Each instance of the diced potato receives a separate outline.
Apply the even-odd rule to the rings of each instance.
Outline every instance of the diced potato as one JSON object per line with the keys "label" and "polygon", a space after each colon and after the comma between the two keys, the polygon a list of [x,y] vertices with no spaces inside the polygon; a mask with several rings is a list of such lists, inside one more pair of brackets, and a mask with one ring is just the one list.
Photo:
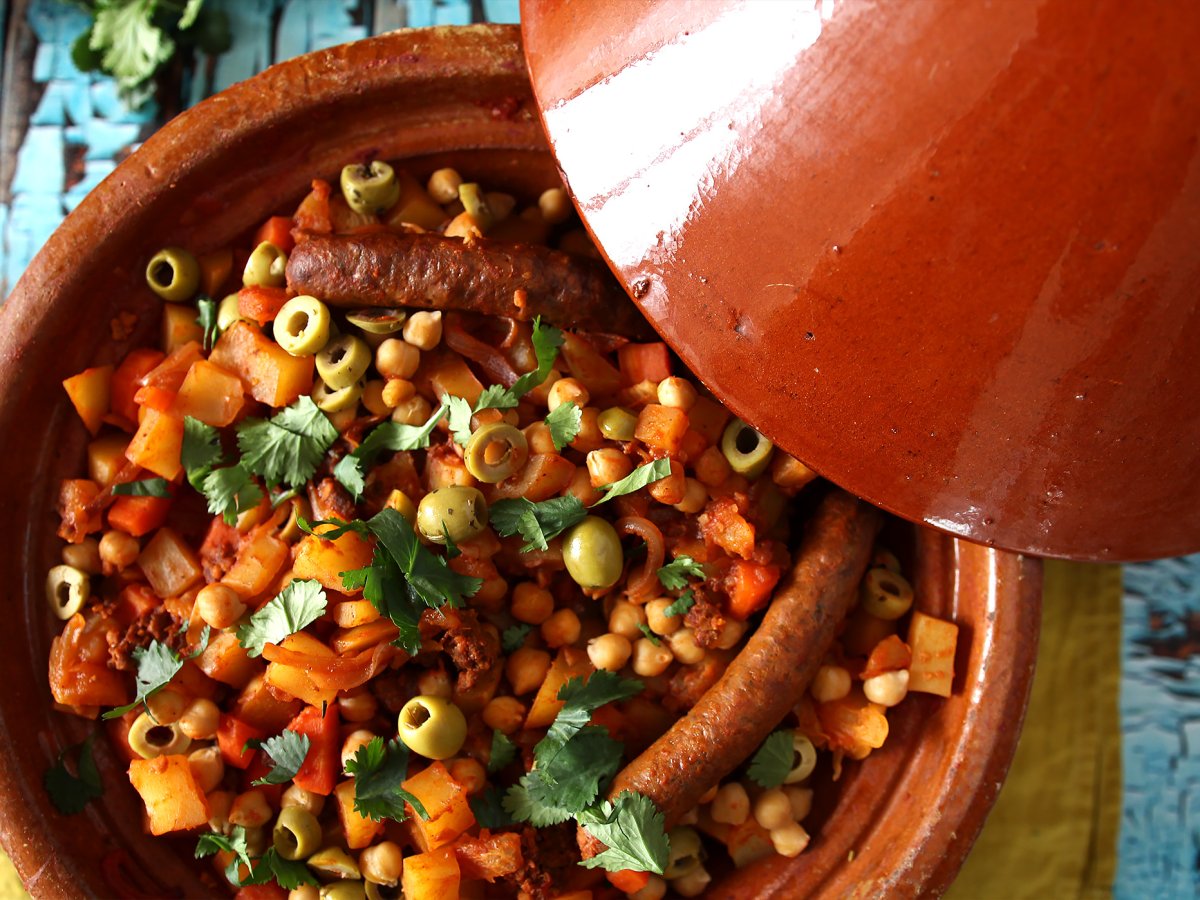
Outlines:
{"label": "diced potato", "polygon": [[168,526],[160,529],[143,549],[137,561],[144,575],[157,595],[164,598],[176,596],[198,582],[202,575],[198,558],[186,540]]}
{"label": "diced potato", "polygon": [[398,201],[386,215],[386,221],[389,226],[395,226],[401,224],[413,224],[429,231],[436,230],[447,217],[442,207],[433,200],[419,183],[408,173],[397,170],[396,176],[400,186],[400,193]]}
{"label": "diced potato", "polygon": [[[348,532],[333,540],[325,540],[313,535],[307,535],[297,544],[293,572],[297,579],[315,579],[328,589],[340,591],[344,590],[340,573],[369,565],[372,557],[372,546],[357,533]],[[317,526],[317,531],[328,531],[333,526]]]}
{"label": "diced potato", "polygon": [[349,629],[372,622],[380,618],[380,613],[369,600],[352,600],[338,603],[332,607],[332,615],[335,623],[340,627]]}
{"label": "diced potato", "polygon": [[420,800],[430,818],[426,821],[414,815],[409,820],[415,841],[423,851],[434,850],[451,843],[476,823],[463,787],[455,781],[441,762],[434,762],[425,769],[404,781],[402,786]]}
{"label": "diced potato", "polygon": [[162,348],[168,355],[189,342],[202,342],[204,334],[203,329],[199,324],[197,312],[195,308],[187,304],[168,303],[163,305],[162,332]]}
{"label": "diced potato", "polygon": [[[334,689],[321,691],[303,669],[272,662],[267,666],[266,677],[267,683],[277,690],[317,707],[334,701],[337,691]],[[318,657],[331,657],[335,655],[331,649],[312,636],[303,632],[299,632],[289,636],[280,645],[283,649]]]}
{"label": "diced potato", "polygon": [[147,760],[135,759],[130,763],[129,778],[145,804],[151,831],[155,835],[192,829],[208,824],[209,810],[205,795],[195,781],[186,755],[166,755]]}
{"label": "diced potato", "polygon": [[483,385],[460,356],[449,354],[427,354],[422,361],[422,374],[428,377],[435,397],[446,395],[462,397],[474,406],[483,390]]}
{"label": "diced potato", "polygon": [[201,671],[210,678],[236,688],[241,688],[248,684],[263,668],[261,662],[248,656],[232,631],[219,631],[211,634],[208,646],[196,661]]}
{"label": "diced potato", "polygon": [[563,706],[563,702],[558,699],[558,693],[568,680],[574,677],[585,677],[593,671],[593,667],[585,651],[568,646],[560,649],[532,704],[525,723],[527,729],[547,727],[551,724]]}
{"label": "diced potato", "polygon": [[103,417],[109,413],[111,381],[114,368],[112,364],[88,369],[63,381],[63,385],[78,414],[90,433],[95,436],[101,425]]}
{"label": "diced potato", "polygon": [[947,697],[951,695],[954,676],[954,662],[959,629],[957,625],[914,610],[909,626],[908,641],[912,654],[908,690],[925,692]]}
{"label": "diced potato", "polygon": [[408,900],[446,900],[459,896],[461,873],[453,847],[444,848],[407,857],[404,861],[401,884],[404,897]]}
{"label": "diced potato", "polygon": [[339,629],[330,636],[329,643],[334,652],[340,655],[355,654],[384,642],[396,639],[399,630],[390,619],[378,618],[371,622],[348,629]]}
{"label": "diced potato", "polygon": [[126,450],[126,456],[129,460],[170,481],[181,471],[181,454],[184,426],[182,418],[142,406],[142,417],[137,431]]}
{"label": "diced potato", "polygon": [[313,357],[293,357],[266,336],[254,325],[245,321],[238,321],[225,331],[218,340],[209,358],[212,363],[239,377],[246,383],[253,398],[274,407],[287,406],[312,389],[314,361]]}
{"label": "diced potato", "polygon": [[688,414],[681,409],[649,402],[640,412],[634,434],[636,438],[668,455],[675,456],[679,454],[684,437],[689,427]]}
{"label": "diced potato", "polygon": [[279,699],[268,688],[264,675],[260,673],[252,678],[241,691],[233,707],[233,714],[239,719],[270,734],[276,734],[282,731],[302,709],[300,701]]}
{"label": "diced potato", "polygon": [[774,850],[769,831],[758,824],[752,814],[740,826],[732,826],[725,840],[726,847],[736,867],[743,868],[758,860],[773,854]]}
{"label": "diced potato", "polygon": [[289,546],[275,535],[264,532],[256,535],[253,540],[244,542],[239,549],[236,562],[222,579],[222,583],[230,587],[244,598],[256,597],[266,591],[283,567],[289,553]]}
{"label": "diced potato", "polygon": [[384,827],[383,821],[375,821],[354,811],[354,779],[349,779],[337,785],[334,792],[338,805],[338,813],[342,826],[347,847],[352,850],[362,849],[370,845],[374,839],[383,833]]}
{"label": "diced potato", "polygon": [[114,433],[103,436],[90,442],[87,449],[88,477],[99,484],[104,485],[110,484],[120,468],[126,461],[125,452],[130,440],[127,435]]}
{"label": "diced potato", "polygon": [[214,427],[223,427],[233,423],[244,404],[244,385],[239,377],[206,360],[199,360],[191,366],[181,386],[175,402],[176,412],[181,416],[190,416]]}
{"label": "diced potato", "polygon": [[562,363],[571,374],[586,387],[592,396],[605,396],[615,393],[621,385],[622,379],[621,373],[586,341],[576,335],[567,332],[563,334],[563,343],[560,350]]}

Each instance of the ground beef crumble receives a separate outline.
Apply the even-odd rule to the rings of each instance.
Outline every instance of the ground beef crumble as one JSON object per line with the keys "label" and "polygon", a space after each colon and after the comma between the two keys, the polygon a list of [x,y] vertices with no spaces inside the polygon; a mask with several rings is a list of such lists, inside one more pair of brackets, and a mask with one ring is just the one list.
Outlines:
{"label": "ground beef crumble", "polygon": [[108,632],[109,652],[111,667],[121,671],[132,671],[136,669],[136,662],[133,657],[134,649],[148,647],[151,641],[158,641],[178,653],[182,653],[187,648],[187,637],[183,622],[164,608],[157,608],[142,615],[128,626],[124,633]]}

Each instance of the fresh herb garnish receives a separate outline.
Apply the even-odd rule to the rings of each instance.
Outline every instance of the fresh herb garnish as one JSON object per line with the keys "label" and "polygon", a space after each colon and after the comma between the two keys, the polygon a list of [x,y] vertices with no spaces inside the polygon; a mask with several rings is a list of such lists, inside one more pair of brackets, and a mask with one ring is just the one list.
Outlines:
{"label": "fresh herb garnish", "polygon": [[240,464],[249,472],[263,477],[269,487],[273,488],[281,483],[300,488],[312,477],[328,449],[338,437],[338,431],[309,396],[301,396],[297,401],[268,420],[248,420],[238,427],[238,444],[242,454]]}
{"label": "fresh herb garnish", "polygon": [[[54,807],[65,816],[80,813],[88,802],[101,796],[104,790],[92,751],[92,746],[95,736],[94,732],[80,743],[66,748],[58,754],[56,763],[43,774],[43,785]],[[67,759],[74,755],[76,774],[72,774],[67,767]]]}
{"label": "fresh herb garnish", "polygon": [[471,422],[473,411],[468,401],[460,397],[447,395],[442,398],[448,410],[448,426],[455,442],[464,446],[469,440],[471,435]]}
{"label": "fresh herb garnish", "polygon": [[507,536],[520,533],[525,540],[522,553],[535,549],[544,550],[548,549],[548,541],[586,518],[587,513],[581,501],[572,494],[535,503],[525,498],[498,500],[489,509],[489,519],[492,526],[500,535]]}
{"label": "fresh herb garnish", "polygon": [[181,669],[185,660],[197,657],[206,649],[211,633],[211,628],[206,625],[202,631],[200,645],[192,654],[184,659],[167,645],[153,639],[148,646],[136,648],[132,655],[137,666],[135,699],[131,703],[105,712],[102,717],[107,720],[121,716],[142,704],[151,696],[167,685]]}
{"label": "fresh herb garnish", "polygon": [[148,497],[167,498],[171,496],[168,483],[163,477],[152,478],[115,484],[111,487],[111,494],[119,496]]}
{"label": "fresh herb garnish", "polygon": [[320,583],[314,580],[292,580],[280,593],[252,615],[248,623],[239,627],[237,631],[237,639],[250,657],[259,657],[266,643],[278,644],[292,634],[300,631],[325,613],[327,602],[326,595]]}
{"label": "fresh herb garnish", "polygon": [[197,301],[198,312],[197,323],[203,330],[203,348],[207,351],[212,349],[220,335],[221,331],[218,321],[218,301],[206,296],[200,296]]}
{"label": "fresh herb garnish", "polygon": [[539,316],[533,322],[531,341],[537,362],[537,368],[523,375],[509,388],[498,385],[491,385],[483,391],[474,408],[474,412],[479,412],[485,409],[509,409],[517,406],[521,397],[544,382],[552,369],[563,341],[563,336],[560,330],[551,326],[543,326]]}
{"label": "fresh herb garnish", "polygon": [[[284,890],[294,890],[305,884],[314,885],[320,884],[302,860],[290,861],[282,858],[272,846],[260,857],[250,857],[244,826],[234,825],[228,836],[218,833],[205,833],[199,838],[194,854],[198,860],[221,852],[233,853],[234,857],[226,867],[225,874],[231,883],[238,887],[265,884],[274,879]],[[244,880],[239,878],[239,866],[245,866],[249,873]]]}
{"label": "fresh herb garnish", "polygon": [[511,654],[523,647],[526,639],[531,630],[530,624],[520,623],[504,629],[501,636],[502,649],[505,654]]}
{"label": "fresh herb garnish", "polygon": [[252,785],[272,785],[283,784],[293,779],[304,763],[311,745],[310,737],[285,729],[280,734],[262,741],[260,746],[271,758],[274,764],[272,770],[264,777],[254,781]]}
{"label": "fresh herb garnish", "polygon": [[680,616],[684,615],[691,609],[695,602],[694,593],[691,589],[685,591],[668,606],[664,609],[663,614],[666,617]]}
{"label": "fresh herb garnish", "polygon": [[500,789],[490,784],[485,790],[478,794],[469,798],[469,804],[474,815],[477,823],[481,828],[496,829],[510,826],[516,823],[503,807],[503,794]]}
{"label": "fresh herb garnish", "polygon": [[579,821],[590,834],[607,845],[607,849],[580,863],[588,868],[601,867],[608,871],[619,871],[625,869],[663,873],[668,862],[669,840],[666,834],[664,816],[649,798],[639,793],[624,791],[613,801],[605,801],[596,808],[585,810],[579,817]]}
{"label": "fresh herb garnish", "polygon": [[346,762],[346,772],[354,776],[354,811],[377,822],[385,817],[400,822],[407,818],[406,802],[423,820],[429,820],[429,815],[419,799],[401,786],[407,776],[408,749],[396,738],[385,745],[382,738],[376,737],[367,744],[359,748],[354,757]]}
{"label": "fresh herb garnish", "polygon": [[582,428],[582,410],[573,402],[569,401],[561,404],[548,414],[545,419],[545,423],[549,430],[555,448],[560,452],[576,438]]}
{"label": "fresh herb garnish", "polygon": [[747,776],[762,787],[768,789],[777,787],[782,784],[794,765],[794,732],[789,729],[781,729],[770,734],[755,753],[747,768]]}
{"label": "fresh herb garnish", "polygon": [[428,448],[430,441],[430,435],[448,409],[444,402],[431,415],[424,425],[416,426],[393,422],[384,422],[368,433],[357,449],[340,460],[333,470],[334,478],[347,489],[356,501],[365,489],[365,471],[379,454],[386,451],[395,452]]}
{"label": "fresh herb garnish", "polygon": [[636,468],[627,476],[604,487],[604,496],[593,505],[599,505],[617,497],[629,494],[670,475],[670,459],[662,458]]}
{"label": "fresh herb garnish", "polygon": [[515,743],[499,730],[494,730],[487,767],[488,773],[495,773],[505,768],[515,760],[517,749]]}
{"label": "fresh herb garnish", "polygon": [[661,646],[661,639],[649,627],[646,623],[638,623],[638,627],[646,639],[647,639],[655,646]]}
{"label": "fresh herb garnish", "polygon": [[184,417],[184,432],[181,449],[181,462],[186,472],[189,483],[198,491],[202,491],[203,482],[215,465],[222,461],[223,455],[220,443],[220,433],[216,428],[189,416]]}
{"label": "fresh herb garnish", "polygon": [[247,470],[241,464],[211,470],[204,478],[200,488],[208,503],[208,511],[215,515],[221,515],[227,525],[233,525],[238,515],[255,507],[263,500],[263,494],[261,489]]}
{"label": "fresh herb garnish", "polygon": [[688,555],[679,555],[666,565],[657,570],[657,576],[664,587],[670,590],[680,590],[688,587],[688,578],[703,578],[705,574],[703,567]]}

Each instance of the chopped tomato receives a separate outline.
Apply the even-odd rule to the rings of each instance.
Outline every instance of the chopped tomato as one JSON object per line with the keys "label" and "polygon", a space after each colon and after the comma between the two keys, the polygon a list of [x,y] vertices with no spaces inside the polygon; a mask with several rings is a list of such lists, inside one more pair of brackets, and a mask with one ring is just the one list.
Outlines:
{"label": "chopped tomato", "polygon": [[243,287],[238,293],[238,311],[240,315],[251,320],[262,326],[272,321],[289,298],[285,288],[256,285]]}
{"label": "chopped tomato", "polygon": [[269,242],[285,253],[290,253],[294,247],[294,242],[291,235],[293,220],[285,216],[273,216],[265,221],[255,233],[253,242],[256,247],[263,242]]}
{"label": "chopped tomato", "polygon": [[57,504],[57,510],[61,518],[61,523],[57,535],[70,543],[81,543],[88,534],[100,531],[102,527],[102,517],[100,508],[95,503],[101,491],[99,484],[87,479],[67,479],[60,486]]}
{"label": "chopped tomato", "polygon": [[326,797],[333,791],[341,768],[340,750],[341,746],[339,716],[337,704],[332,703],[327,706],[324,718],[317,706],[308,706],[287,725],[288,730],[308,736],[311,742],[309,752],[294,779],[295,785]]}
{"label": "chopped tomato", "polygon": [[135,397],[141,385],[142,378],[157,367],[165,358],[165,354],[154,348],[140,348],[131,351],[113,373],[111,381],[110,406],[112,412],[126,421],[131,428],[137,425],[137,404]]}
{"label": "chopped tomato", "polygon": [[230,715],[221,714],[217,734],[218,747],[226,764],[241,769],[246,769],[254,762],[255,753],[254,749],[245,749],[246,742],[252,739],[263,739],[267,737],[266,733]]}
{"label": "chopped tomato", "polygon": [[626,869],[607,873],[607,878],[610,883],[619,890],[627,894],[632,894],[645,888],[649,882],[649,873]]}
{"label": "chopped tomato", "polygon": [[861,674],[862,680],[891,671],[896,671],[909,668],[912,661],[912,652],[908,645],[896,635],[892,634],[880,641],[873,649]]}
{"label": "chopped tomato", "polygon": [[293,218],[295,225],[293,237],[299,232],[308,232],[318,234],[327,234],[332,231],[332,227],[329,201],[331,190],[330,184],[322,180],[314,180],[311,184],[312,190],[302,201]]}
{"label": "chopped tomato", "polygon": [[634,385],[644,381],[659,382],[671,376],[670,353],[665,343],[657,342],[646,344],[627,344],[617,350],[620,370],[626,385]]}
{"label": "chopped tomato", "polygon": [[726,576],[725,585],[729,598],[729,612],[735,619],[744,620],[767,604],[773,590],[782,575],[779,567],[739,559],[734,560]]}

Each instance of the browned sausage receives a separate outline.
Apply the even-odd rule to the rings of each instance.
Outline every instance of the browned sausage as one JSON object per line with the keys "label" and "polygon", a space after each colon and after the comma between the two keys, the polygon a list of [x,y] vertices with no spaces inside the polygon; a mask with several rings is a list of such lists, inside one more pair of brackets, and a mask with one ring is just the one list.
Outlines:
{"label": "browned sausage", "polygon": [[[552,324],[562,327],[652,340],[653,331],[610,273],[598,263],[539,246],[479,239],[470,243],[437,234],[379,232],[355,235],[311,235],[295,247],[287,263],[287,279],[290,290],[315,296],[336,307],[386,307],[395,306],[452,309],[530,320],[539,315]],[[523,305],[518,306],[514,299],[517,291],[524,291]]]}
{"label": "browned sausage", "polygon": [[[684,717],[617,775],[609,793],[611,798],[628,789],[650,797],[664,814],[668,827],[698,803],[700,797],[746,759],[800,699],[833,640],[838,625],[853,604],[857,586],[869,560],[882,517],[878,510],[836,489],[823,499],[807,528],[797,560],[786,583],[776,593],[761,624],[719,680]],[[604,846],[580,828],[578,838],[584,857],[591,857]]]}

